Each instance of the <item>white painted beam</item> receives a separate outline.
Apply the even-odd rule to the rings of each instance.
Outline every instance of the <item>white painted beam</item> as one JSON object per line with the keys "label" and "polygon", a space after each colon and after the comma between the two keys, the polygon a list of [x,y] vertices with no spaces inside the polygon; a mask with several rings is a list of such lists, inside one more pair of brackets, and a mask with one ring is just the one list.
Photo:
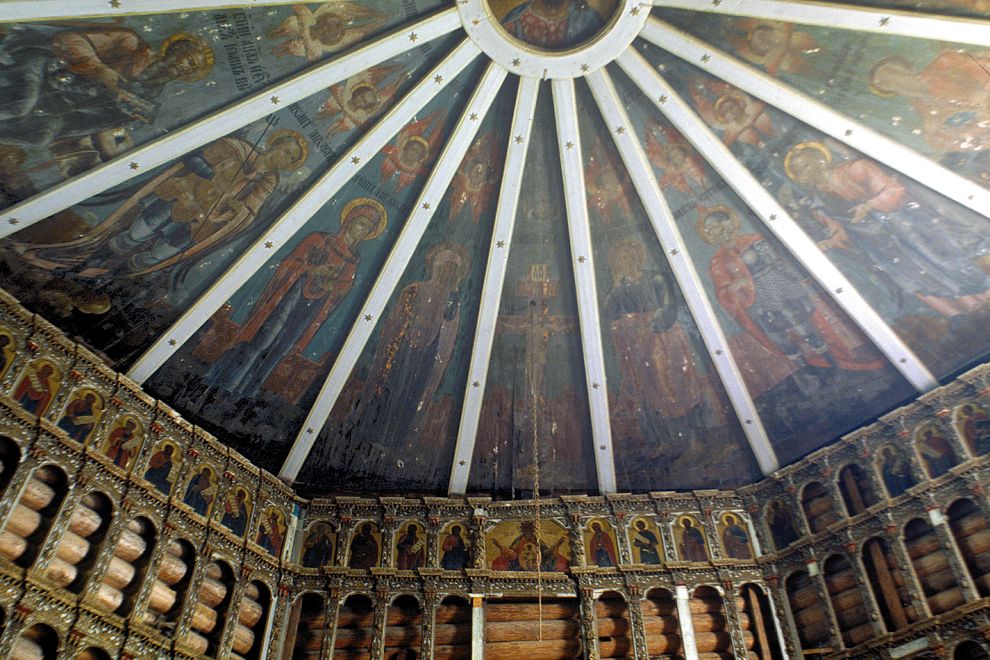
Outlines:
{"label": "white painted beam", "polygon": [[564,197],[573,271],[575,280],[588,400],[590,412],[599,491],[603,493],[613,493],[617,491],[604,357],[591,235],[574,82],[570,79],[552,80],[552,86],[558,143],[564,189]]}
{"label": "white painted beam", "polygon": [[643,38],[736,87],[782,110],[828,135],[881,162],[947,197],[990,218],[990,191],[960,176],[909,148],[832,109],[821,102],[791,88],[780,81],[683,32],[664,22],[651,17],[641,34]]}
{"label": "white painted beam", "polygon": [[295,4],[299,0],[100,0],[0,0],[0,22],[18,22],[48,20],[64,20],[107,16],[112,17],[136,14],[156,14],[174,12],[186,12],[232,8],[256,7]]}
{"label": "white painted beam", "polygon": [[156,167],[171,161],[289,105],[321,91],[368,68],[421,44],[449,33],[461,27],[456,9],[451,8],[433,16],[393,32],[332,61],[316,65],[299,74],[266,88],[188,125],[172,131],[110,161],[61,183],[18,204],[0,211],[0,239]]}
{"label": "white painted beam", "polygon": [[818,2],[785,0],[721,0],[717,2],[700,2],[696,0],[653,0],[653,6],[747,17],[825,27],[969,44],[990,45],[990,21],[969,18],[940,16],[913,12]]}
{"label": "white painted beam", "polygon": [[[679,287],[684,296],[753,453],[764,476],[774,472],[780,465],[729,345],[678,228],[640,141],[621,102],[608,73],[604,69],[587,75],[587,80],[605,122],[612,130],[612,137],[648,216]],[[625,129],[621,133],[614,129],[618,127]]]}
{"label": "white painted beam", "polygon": [[913,386],[921,392],[935,387],[937,382],[930,372],[869,304],[862,297],[849,280],[835,267],[789,215],[675,91],[637,51],[630,49],[616,61],[654,104],[688,140],[780,241]]}
{"label": "white painted beam", "polygon": [[337,357],[280,471],[280,478],[290,483],[294,481],[326,421],[397,286],[452,178],[464,157],[507,74],[506,70],[494,63],[490,63],[436,163],[410,215],[404,225]]}
{"label": "white painted beam", "polygon": [[142,384],[159,368],[248,280],[331,199],[383,148],[388,141],[413,119],[414,115],[478,56],[480,50],[471,42],[465,39],[364,135],[321,177],[292,204],[234,263],[228,270],[205,291],[142,355],[129,371],[127,376]]}
{"label": "white painted beam", "polygon": [[497,321],[509,256],[515,220],[540,83],[537,78],[520,78],[513,118],[509,136],[493,230],[468,375],[450,478],[448,493],[452,496],[464,495],[467,489]]}

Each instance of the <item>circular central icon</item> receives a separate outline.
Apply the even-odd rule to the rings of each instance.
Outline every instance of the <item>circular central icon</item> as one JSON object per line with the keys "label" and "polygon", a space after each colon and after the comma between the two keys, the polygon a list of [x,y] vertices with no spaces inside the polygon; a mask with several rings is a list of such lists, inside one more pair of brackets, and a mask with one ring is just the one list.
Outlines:
{"label": "circular central icon", "polygon": [[511,37],[537,48],[555,51],[572,49],[592,40],[611,22],[619,5],[619,0],[486,0],[493,17]]}
{"label": "circular central icon", "polygon": [[545,79],[562,79],[580,77],[605,66],[628,48],[648,19],[653,4],[647,0],[458,0],[457,5],[463,27],[475,44],[491,58],[514,74]]}

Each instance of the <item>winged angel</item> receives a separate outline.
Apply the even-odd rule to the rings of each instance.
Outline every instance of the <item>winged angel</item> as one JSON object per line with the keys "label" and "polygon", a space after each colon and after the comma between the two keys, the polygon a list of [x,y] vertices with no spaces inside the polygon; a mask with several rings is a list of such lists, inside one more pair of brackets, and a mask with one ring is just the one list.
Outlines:
{"label": "winged angel", "polygon": [[304,57],[311,62],[321,59],[324,55],[342,50],[357,42],[373,31],[378,29],[385,23],[385,15],[345,0],[323,4],[314,11],[302,3],[293,5],[293,15],[285,19],[281,25],[269,32],[268,36],[273,39],[286,38],[272,50],[275,55]]}

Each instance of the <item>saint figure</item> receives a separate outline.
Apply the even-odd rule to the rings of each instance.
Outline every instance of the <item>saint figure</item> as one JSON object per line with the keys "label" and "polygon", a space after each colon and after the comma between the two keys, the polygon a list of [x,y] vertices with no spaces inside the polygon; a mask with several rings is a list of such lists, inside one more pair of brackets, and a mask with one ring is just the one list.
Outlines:
{"label": "saint figure", "polygon": [[256,543],[275,557],[279,557],[281,554],[284,540],[285,528],[280,515],[274,508],[267,511],[267,518],[263,518],[259,526]]}
{"label": "saint figure", "polygon": [[379,550],[379,545],[372,533],[372,527],[371,523],[363,523],[359,529],[358,533],[351,541],[350,548],[349,567],[357,569],[367,569],[376,566],[378,562]]}
{"label": "saint figure", "polygon": [[148,463],[148,467],[144,475],[144,479],[157,487],[159,491],[166,495],[170,494],[174,479],[174,455],[175,449],[172,444],[166,443],[161,449],[151,456]]}
{"label": "saint figure", "polygon": [[333,560],[333,543],[332,530],[329,525],[318,523],[310,531],[305,538],[303,546],[302,565],[306,567],[316,568],[331,564]]}
{"label": "saint figure", "polygon": [[212,505],[215,497],[217,488],[215,475],[212,469],[208,467],[202,467],[196,476],[190,480],[183,502],[189,506],[201,516],[208,517]]}
{"label": "saint figure", "polygon": [[56,369],[50,364],[46,362],[30,364],[12,396],[25,411],[40,416],[47,410],[57,388],[59,378]]}
{"label": "saint figure", "polygon": [[224,502],[224,514],[221,520],[221,524],[228,528],[232,533],[238,536],[243,535],[246,527],[248,515],[247,506],[247,492],[242,488],[235,488],[234,493],[229,494]]}
{"label": "saint figure", "polygon": [[58,424],[59,428],[63,429],[70,438],[81,443],[85,442],[93,431],[102,411],[102,402],[96,393],[89,391],[82,395],[76,395],[66,408],[64,413]]}
{"label": "saint figure", "polygon": [[727,515],[724,520],[725,524],[722,534],[722,541],[725,552],[727,558],[742,559],[752,559],[752,554],[750,550],[748,535],[744,529],[738,524],[735,517],[731,515]]}
{"label": "saint figure", "polygon": [[551,49],[573,46],[587,40],[600,30],[604,23],[603,17],[584,0],[527,0],[509,11],[501,21],[503,27],[514,37],[534,46]]}
{"label": "saint figure", "polygon": [[948,441],[940,431],[931,426],[924,428],[922,436],[917,445],[920,453],[925,462],[930,478],[936,478],[944,474],[952,467],[958,463],[955,453]]}
{"label": "saint figure", "polygon": [[688,518],[683,518],[681,522],[682,528],[681,540],[679,549],[682,561],[704,562],[708,560],[708,556],[704,538],[700,530],[693,526],[692,520]]}
{"label": "saint figure", "polygon": [[117,424],[108,436],[103,452],[114,464],[123,469],[127,468],[131,460],[135,456],[141,445],[143,438],[143,431],[135,420],[129,418]]}
{"label": "saint figure", "polygon": [[970,404],[966,404],[959,410],[959,421],[962,428],[962,434],[974,455],[979,456],[990,453],[990,416],[984,408]]}
{"label": "saint figure", "polygon": [[609,535],[603,529],[600,523],[594,521],[590,527],[593,533],[588,542],[589,553],[594,564],[600,567],[612,567],[618,564],[615,548]]}
{"label": "saint figure", "polygon": [[798,533],[794,527],[792,518],[790,512],[782,504],[779,500],[774,500],[768,509],[766,516],[766,521],[777,549],[784,549],[798,539]]}
{"label": "saint figure", "polygon": [[661,563],[661,554],[659,548],[659,540],[654,532],[648,528],[646,522],[642,520],[638,520],[634,525],[634,531],[632,537],[632,544],[639,552],[639,559],[638,563],[644,564],[657,565]]}
{"label": "saint figure", "polygon": [[468,557],[467,547],[461,534],[462,529],[459,525],[455,525],[450,528],[450,532],[443,540],[441,547],[442,554],[441,561],[442,568],[449,570],[459,570],[467,567]]}
{"label": "saint figure", "polygon": [[412,570],[421,567],[425,564],[426,542],[425,537],[418,536],[418,530],[416,524],[410,524],[407,528],[406,532],[397,543],[396,547],[397,553],[396,552],[397,568],[400,570]]}
{"label": "saint figure", "polygon": [[890,497],[894,498],[902,494],[908,489],[914,486],[916,482],[911,472],[909,461],[902,453],[897,451],[893,446],[889,445],[883,448],[880,453],[881,471],[884,483]]}

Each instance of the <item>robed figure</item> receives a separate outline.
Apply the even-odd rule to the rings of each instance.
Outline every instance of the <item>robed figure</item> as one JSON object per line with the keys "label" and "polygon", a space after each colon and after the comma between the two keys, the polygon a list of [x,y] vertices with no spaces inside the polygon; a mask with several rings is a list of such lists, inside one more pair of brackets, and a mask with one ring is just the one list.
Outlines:
{"label": "robed figure", "polygon": [[730,515],[725,517],[725,526],[722,532],[722,537],[723,547],[728,558],[741,559],[752,559],[752,554],[750,550],[748,535],[744,529],[738,525],[735,517]]}
{"label": "robed figure", "polygon": [[618,563],[615,549],[610,536],[602,527],[600,523],[596,522],[591,524],[592,534],[588,542],[588,545],[591,558],[595,565],[602,567],[609,567],[616,566]]}
{"label": "robed figure", "polygon": [[372,525],[369,523],[365,523],[360,526],[358,533],[353,538],[350,545],[349,567],[357,569],[366,569],[376,566],[378,562],[379,550],[379,545],[372,532]]}
{"label": "robed figure", "polygon": [[399,570],[412,570],[421,567],[425,564],[426,550],[426,541],[425,537],[420,537],[418,533],[418,527],[414,524],[410,524],[407,529],[406,532],[397,543],[396,566]]}
{"label": "robed figure", "polygon": [[708,556],[704,538],[700,530],[693,526],[691,519],[685,518],[681,520],[682,530],[680,548],[679,547],[682,561],[703,562],[708,560]]}
{"label": "robed figure", "polygon": [[592,37],[604,24],[604,18],[584,0],[529,0],[521,3],[506,14],[502,21],[502,26],[513,36],[531,45],[543,48],[561,48],[576,45]]}
{"label": "robed figure", "polygon": [[468,560],[468,553],[466,544],[461,534],[462,530],[460,526],[455,525],[450,528],[450,532],[443,540],[441,548],[442,553],[441,563],[441,567],[447,570],[458,570],[466,567]]}
{"label": "robed figure", "polygon": [[632,545],[639,550],[639,563],[644,564],[659,565],[661,561],[659,547],[659,540],[656,534],[647,526],[646,521],[640,520],[634,524],[634,530],[632,536]]}

